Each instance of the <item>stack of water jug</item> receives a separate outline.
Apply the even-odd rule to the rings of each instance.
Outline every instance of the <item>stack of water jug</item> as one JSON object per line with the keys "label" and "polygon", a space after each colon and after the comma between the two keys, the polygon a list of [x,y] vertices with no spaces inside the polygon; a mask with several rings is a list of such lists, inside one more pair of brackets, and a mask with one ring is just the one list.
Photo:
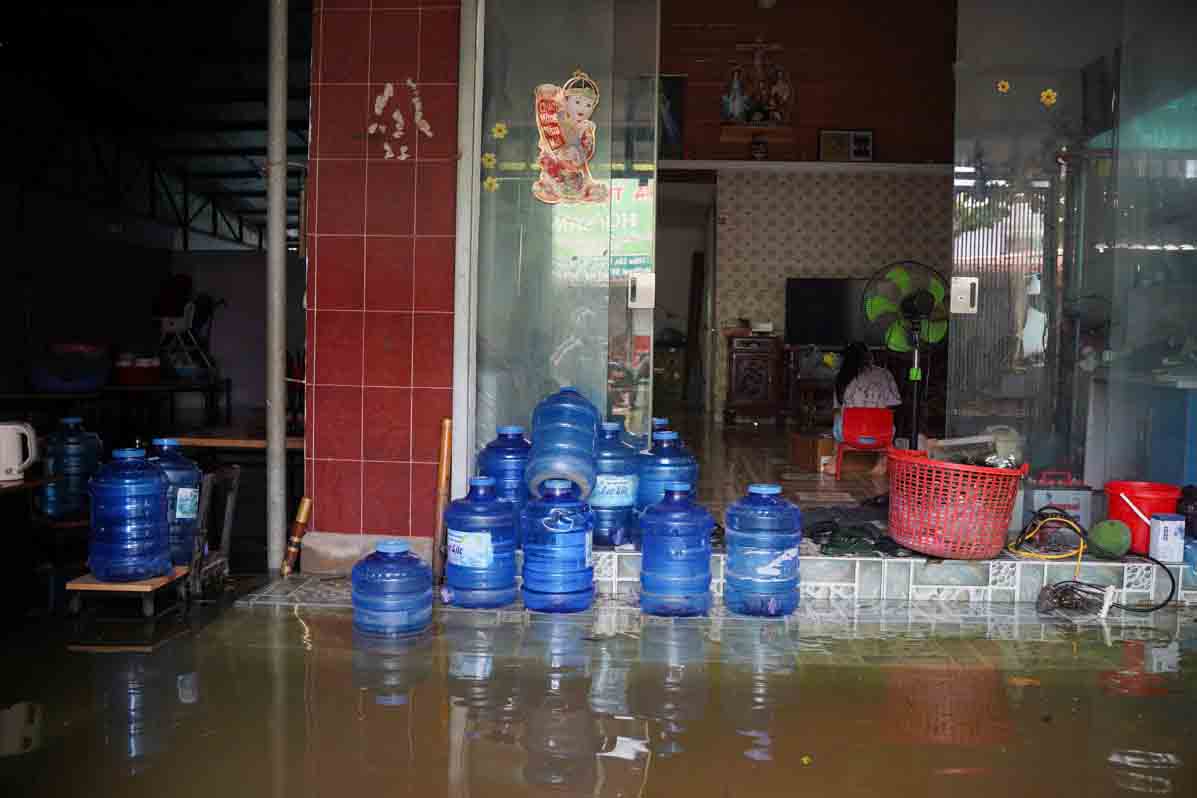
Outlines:
{"label": "stack of water jug", "polygon": [[[648,614],[671,616],[704,615],[710,608],[712,516],[693,500],[699,463],[664,419],[653,419],[651,448],[641,452],[624,442],[621,423],[603,422],[597,409],[576,388],[566,387],[540,401],[533,414],[531,443],[520,426],[500,426],[497,437],[478,454],[478,476],[471,478],[468,495],[452,503],[445,513],[446,561],[443,601],[460,607],[495,608],[510,605],[519,593],[527,610],[562,613],[586,610],[594,600],[593,546],[634,546],[642,550],[641,609]],[[727,562],[725,605],[736,613],[769,616],[785,615],[796,609],[801,522],[798,508],[781,497],[777,485],[755,485],[726,512]],[[424,629],[432,608],[431,572],[400,543],[387,541],[354,568],[354,602],[359,631],[397,636]],[[385,587],[387,577],[407,586],[403,597]],[[379,625],[375,614],[380,611],[393,612],[393,623]],[[517,555],[522,548],[522,587],[517,589]]]}
{"label": "stack of water jug", "polygon": [[191,563],[198,512],[201,474],[198,467],[178,451],[178,442],[172,439],[154,439],[149,457],[144,449],[115,449],[110,462],[100,466],[89,482],[90,504],[89,568],[97,580],[113,582],[139,581],[167,574],[173,565],[186,565]]}

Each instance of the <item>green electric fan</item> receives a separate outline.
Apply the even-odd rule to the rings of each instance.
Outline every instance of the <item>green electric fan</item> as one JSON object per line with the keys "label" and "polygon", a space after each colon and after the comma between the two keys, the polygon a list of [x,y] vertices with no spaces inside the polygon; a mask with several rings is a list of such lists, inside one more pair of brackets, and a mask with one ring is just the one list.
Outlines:
{"label": "green electric fan", "polygon": [[883,342],[891,352],[912,353],[912,364],[907,376],[911,386],[911,447],[918,450],[920,435],[920,401],[923,376],[920,360],[925,347],[943,343],[948,333],[947,281],[937,269],[917,261],[905,260],[892,263],[880,268],[867,283],[862,295],[863,312],[869,323],[883,327]]}

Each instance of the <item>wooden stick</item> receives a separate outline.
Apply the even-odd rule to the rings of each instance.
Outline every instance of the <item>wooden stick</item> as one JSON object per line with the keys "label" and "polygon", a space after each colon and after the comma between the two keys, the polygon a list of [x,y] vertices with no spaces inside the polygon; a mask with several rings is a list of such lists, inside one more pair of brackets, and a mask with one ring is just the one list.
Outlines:
{"label": "wooden stick", "polygon": [[311,510],[312,503],[310,498],[305,496],[300,501],[295,518],[292,524],[285,559],[281,569],[282,576],[286,577],[294,570],[301,546],[301,540],[306,532]]}
{"label": "wooden stick", "polygon": [[432,567],[435,584],[440,584],[443,577],[444,564],[441,555],[443,540],[444,511],[449,498],[451,470],[452,440],[452,420],[444,417],[441,422],[441,432],[438,464],[435,524],[433,535]]}

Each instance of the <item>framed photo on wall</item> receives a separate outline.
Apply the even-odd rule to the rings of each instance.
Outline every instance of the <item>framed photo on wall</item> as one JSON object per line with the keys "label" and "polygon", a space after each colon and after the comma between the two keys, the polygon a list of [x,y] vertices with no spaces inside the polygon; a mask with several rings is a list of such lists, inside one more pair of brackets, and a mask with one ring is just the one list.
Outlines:
{"label": "framed photo on wall", "polygon": [[872,130],[830,130],[824,129],[819,131],[819,160],[834,162],[869,162],[874,160],[874,135]]}

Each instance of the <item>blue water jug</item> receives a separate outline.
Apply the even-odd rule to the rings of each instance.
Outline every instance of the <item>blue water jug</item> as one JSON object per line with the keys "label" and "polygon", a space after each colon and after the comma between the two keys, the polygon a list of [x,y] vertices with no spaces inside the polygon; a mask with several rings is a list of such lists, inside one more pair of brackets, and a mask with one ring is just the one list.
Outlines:
{"label": "blue water jug", "polygon": [[662,417],[653,417],[651,420],[651,431],[654,432],[668,429],[669,425],[669,419]]}
{"label": "blue water jug", "polygon": [[91,516],[89,543],[89,567],[97,580],[109,582],[137,581],[163,575],[171,571],[168,537],[167,505],[168,481],[162,469],[146,460],[145,451],[140,449],[118,449],[113,452],[113,460],[101,467],[90,482]]}
{"label": "blue water jug", "polygon": [[506,606],[514,601],[517,593],[515,556],[516,544],[515,523],[509,503],[498,501],[495,478],[484,476],[470,478],[470,489],[466,497],[452,502],[445,512],[447,551],[445,576],[446,584],[442,596],[446,603],[469,608],[494,608]]}
{"label": "blue water jug", "polygon": [[354,564],[351,575],[354,628],[364,634],[385,637],[398,637],[417,634],[425,630],[431,621],[433,596],[431,568],[411,552],[407,540],[391,539],[378,541],[375,551]]}
{"label": "blue water jug", "polygon": [[642,611],[650,615],[669,616],[692,616],[706,614],[710,607],[711,557],[710,535],[714,527],[714,519],[705,509],[693,502],[690,485],[686,483],[668,483],[663,500],[647,509],[640,520],[642,540],[641,592],[640,601]]}
{"label": "blue water jug", "polygon": [[81,417],[65,417],[60,420],[58,429],[48,437],[45,454],[45,467],[47,476],[61,478],[45,486],[39,497],[40,509],[45,516],[57,519],[83,514],[87,510],[88,482],[98,470],[103,446],[99,436],[84,430]]}
{"label": "blue water jug", "polygon": [[526,608],[542,612],[577,612],[590,608],[594,595],[592,553],[593,514],[587,503],[579,498],[577,488],[567,480],[553,479],[542,483],[542,497],[531,500],[525,507],[521,516],[524,546],[522,595]]}
{"label": "blue water jug", "polygon": [[596,407],[573,387],[566,387],[540,401],[533,414],[532,429],[532,450],[525,477],[532,496],[541,496],[541,486],[548,479],[563,479],[574,483],[578,487],[580,499],[585,499],[591,494],[595,480],[594,454],[600,417]]}
{"label": "blue water jug", "polygon": [[524,427],[516,425],[498,426],[497,436],[480,451],[477,458],[477,470],[479,475],[493,477],[496,482],[496,492],[499,499],[512,505],[513,521],[517,529],[517,542],[518,537],[519,514],[529,497],[525,475],[530,458],[532,445],[524,436]]}
{"label": "blue water jug", "polygon": [[596,479],[595,487],[589,499],[595,517],[594,544],[606,546],[617,546],[632,542],[635,535],[635,503],[639,479],[636,450],[620,440],[621,424],[612,422],[604,422],[601,427],[595,458]]}
{"label": "blue water jug", "polygon": [[154,447],[150,461],[155,463],[165,471],[169,483],[168,500],[169,541],[172,561],[175,565],[188,565],[192,560],[194,540],[197,524],[202,473],[195,463],[181,454],[177,439],[156,438],[151,441]]}
{"label": "blue water jug", "polygon": [[724,595],[725,606],[732,612],[746,615],[772,617],[788,615],[797,608],[799,600],[799,548],[801,541],[801,515],[798,507],[781,497],[781,486],[769,484],[749,485],[748,495],[735,502],[726,512],[726,536],[727,556]]}
{"label": "blue water jug", "polygon": [[639,480],[636,508],[638,514],[642,514],[648,507],[661,501],[665,494],[666,483],[683,482],[697,487],[698,481],[698,463],[694,456],[682,448],[678,434],[672,431],[662,430],[653,433],[653,446],[649,451],[639,453],[637,461]]}

